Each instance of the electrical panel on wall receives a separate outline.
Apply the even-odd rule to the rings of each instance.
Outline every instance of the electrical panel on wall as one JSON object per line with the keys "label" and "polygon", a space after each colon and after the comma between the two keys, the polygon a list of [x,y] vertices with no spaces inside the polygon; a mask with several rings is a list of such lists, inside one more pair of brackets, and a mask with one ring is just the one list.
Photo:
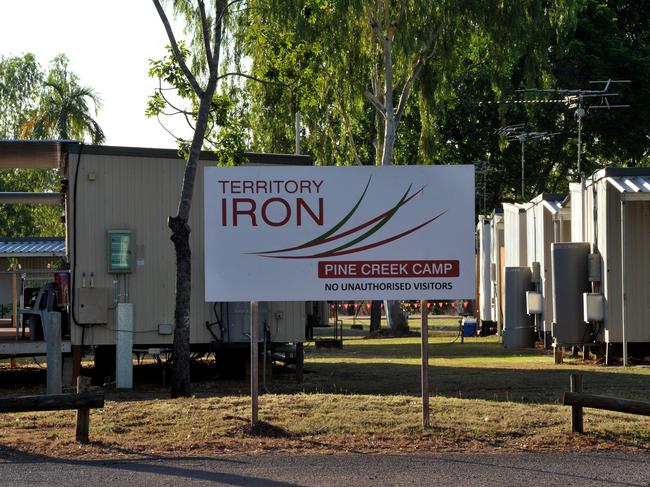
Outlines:
{"label": "electrical panel on wall", "polygon": [[131,273],[133,266],[133,232],[130,230],[110,230],[107,232],[108,266],[108,273],[114,274],[125,273]]}

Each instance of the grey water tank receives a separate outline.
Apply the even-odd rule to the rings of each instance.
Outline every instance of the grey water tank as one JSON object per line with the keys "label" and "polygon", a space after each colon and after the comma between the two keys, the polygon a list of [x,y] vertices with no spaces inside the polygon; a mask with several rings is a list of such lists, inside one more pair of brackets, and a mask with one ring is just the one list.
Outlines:
{"label": "grey water tank", "polygon": [[590,251],[590,244],[586,242],[574,242],[570,243],[555,243],[551,245],[552,268],[553,310],[554,322],[552,326],[552,333],[555,343],[562,345],[578,345],[591,341],[589,324],[584,322],[583,315],[583,294],[590,291],[588,276],[588,255]]}
{"label": "grey water tank", "polygon": [[504,347],[509,348],[528,348],[534,346],[534,322],[533,317],[527,314],[526,291],[530,291],[534,288],[531,279],[532,275],[530,267],[505,267],[505,307],[503,341]]}

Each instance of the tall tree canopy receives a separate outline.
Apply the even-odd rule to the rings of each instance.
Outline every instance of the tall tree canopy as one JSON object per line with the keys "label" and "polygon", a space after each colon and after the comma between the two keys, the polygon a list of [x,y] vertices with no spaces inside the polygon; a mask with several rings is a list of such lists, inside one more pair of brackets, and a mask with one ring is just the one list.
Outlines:
{"label": "tall tree canopy", "polygon": [[285,86],[251,84],[254,144],[260,149],[287,150],[293,112],[301,110],[306,127],[307,147],[323,164],[358,162],[368,164],[409,163],[432,163],[436,158],[430,146],[436,129],[434,122],[453,87],[477,68],[489,67],[495,85],[507,79],[509,64],[513,58],[528,55],[528,75],[535,76],[535,68],[542,56],[540,52],[559,28],[564,27],[571,15],[572,1],[516,1],[500,2],[461,0],[436,2],[409,0],[376,0],[372,2],[353,0],[306,0],[289,3],[250,0],[245,18],[241,23],[241,42],[252,59],[254,75],[282,81]]}
{"label": "tall tree canopy", "polygon": [[[68,61],[64,54],[54,58],[46,75],[32,53],[20,56],[0,57],[0,139],[32,138],[37,139],[67,139],[74,138],[82,140],[89,135],[95,144],[104,140],[103,132],[92,116],[99,107],[99,99],[92,89],[80,86],[78,77],[68,69]],[[0,212],[0,227],[13,236],[63,236],[63,226],[60,219],[61,211],[58,207],[37,205],[2,205]],[[2,169],[0,173],[0,191],[27,191],[46,192],[59,190],[59,178],[56,170],[32,169]]]}
{"label": "tall tree canopy", "polygon": [[[648,165],[650,122],[644,114],[650,91],[648,41],[650,3],[646,0],[634,3],[625,0],[511,1],[454,1],[444,2],[406,1],[304,0],[292,3],[251,1],[241,21],[238,40],[250,58],[253,75],[282,82],[277,85],[249,83],[252,149],[284,152],[292,150],[295,111],[302,111],[304,147],[320,164],[384,163],[386,123],[393,112],[398,123],[392,161],[397,164],[464,163],[488,159],[490,204],[517,198],[520,175],[520,149],[517,143],[509,146],[493,132],[500,126],[524,121],[526,129],[561,133],[556,138],[526,146],[527,193],[566,190],[568,178],[576,179],[577,125],[572,111],[562,104],[484,104],[522,98],[515,91],[520,88],[594,88],[590,80],[632,79],[630,86],[613,86],[621,94],[620,103],[630,103],[630,109],[589,111],[584,120],[584,169],[587,173],[605,165]],[[386,109],[386,75],[392,76],[392,111]],[[386,43],[392,47],[390,62],[384,52]]]}
{"label": "tall tree canopy", "polygon": [[91,87],[79,85],[79,77],[68,69],[68,58],[61,53],[52,60],[47,78],[39,95],[38,105],[29,119],[22,127],[22,138],[31,138],[44,139],[48,138],[66,140],[74,139],[83,140],[88,136],[95,145],[103,142],[105,138],[103,131],[93,116],[101,107],[101,101],[98,94]]}
{"label": "tall tree canopy", "polygon": [[43,78],[43,73],[33,54],[27,54],[20,56],[0,57],[0,139],[18,139],[21,132],[21,127],[27,120],[30,114],[36,107],[39,92],[42,86]]}

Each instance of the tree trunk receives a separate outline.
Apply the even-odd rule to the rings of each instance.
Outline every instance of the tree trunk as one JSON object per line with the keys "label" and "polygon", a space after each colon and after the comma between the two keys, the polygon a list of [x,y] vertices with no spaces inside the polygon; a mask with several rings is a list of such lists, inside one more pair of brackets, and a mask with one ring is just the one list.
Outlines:
{"label": "tree trunk", "polygon": [[401,308],[399,301],[394,301],[386,301],[385,307],[388,311],[387,312],[387,319],[388,327],[394,332],[403,332],[408,331],[408,321],[405,314]]}
{"label": "tree trunk", "polygon": [[371,333],[380,330],[381,326],[381,301],[375,300],[371,301],[370,319],[370,323],[369,332]]}
{"label": "tree trunk", "polygon": [[171,398],[191,396],[190,370],[190,310],[191,288],[191,251],[189,242],[190,228],[186,220],[179,217],[170,217],[168,223],[172,233],[171,239],[174,244],[176,255],[176,281],[174,347],[171,380]]}

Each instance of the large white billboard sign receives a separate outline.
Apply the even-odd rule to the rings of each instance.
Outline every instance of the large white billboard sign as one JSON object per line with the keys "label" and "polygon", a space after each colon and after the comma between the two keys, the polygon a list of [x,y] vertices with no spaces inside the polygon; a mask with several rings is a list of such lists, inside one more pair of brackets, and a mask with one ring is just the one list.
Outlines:
{"label": "large white billboard sign", "polygon": [[309,167],[281,166],[263,167],[205,167],[205,277],[206,301],[360,300],[367,299],[466,299],[475,297],[474,230],[474,170],[472,166]]}

